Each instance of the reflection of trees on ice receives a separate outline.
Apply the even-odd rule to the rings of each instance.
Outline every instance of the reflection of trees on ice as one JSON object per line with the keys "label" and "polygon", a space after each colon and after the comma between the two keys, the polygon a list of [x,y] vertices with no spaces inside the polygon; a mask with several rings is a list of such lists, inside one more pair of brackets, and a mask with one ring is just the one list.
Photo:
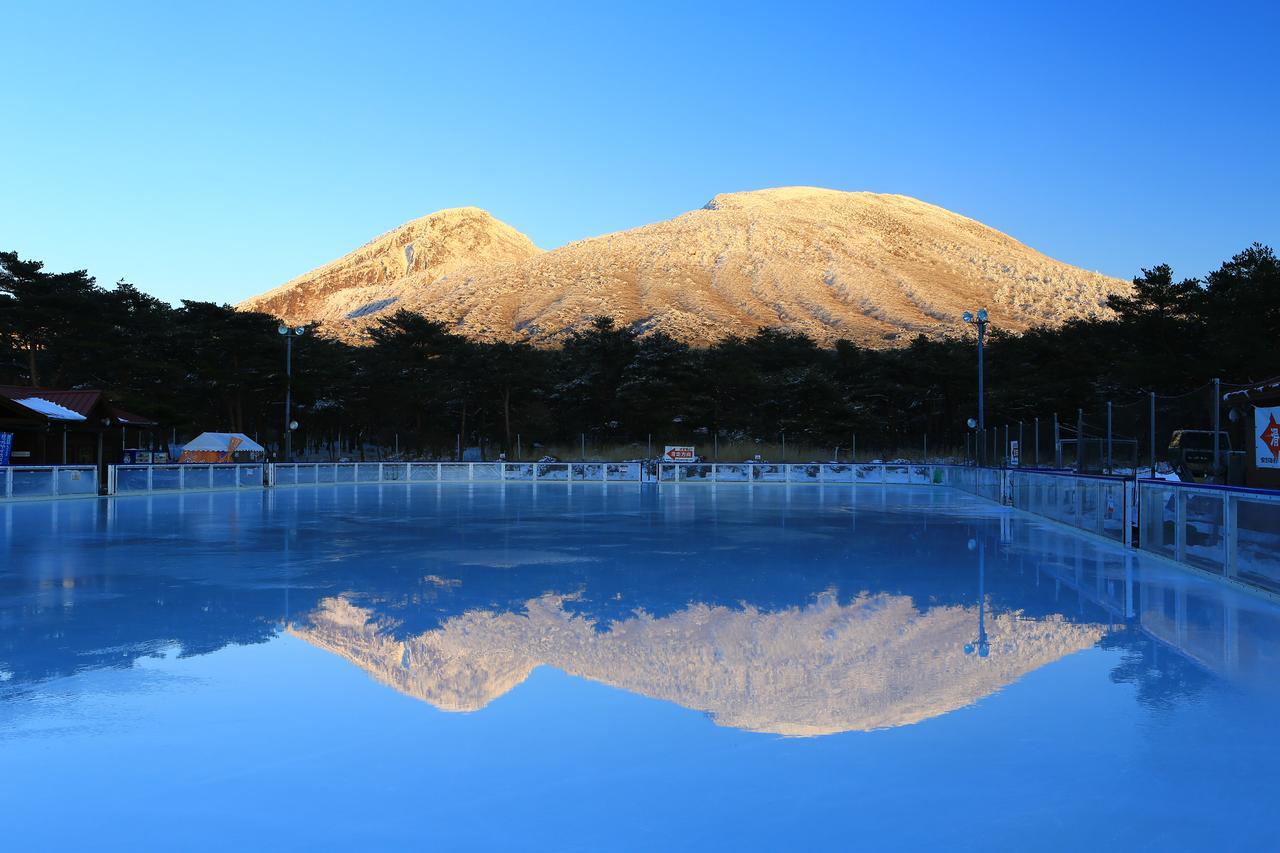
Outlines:
{"label": "reflection of trees on ice", "polygon": [[1097,643],[1105,626],[1071,624],[1056,615],[1039,621],[1008,613],[987,617],[990,658],[967,657],[962,648],[972,637],[978,618],[977,607],[934,607],[921,614],[907,596],[876,593],[842,605],[826,594],[812,605],[772,612],[696,604],[660,619],[641,613],[600,630],[590,621],[565,610],[563,597],[549,595],[529,601],[526,613],[471,611],[449,619],[439,628],[401,641],[390,634],[392,625],[341,597],[326,599],[306,624],[295,625],[290,632],[360,665],[381,682],[444,710],[475,711],[520,684],[537,665],[550,665],[568,673],[707,712],[721,725],[788,735],[814,735],[906,725],[964,707],[1048,663]]}

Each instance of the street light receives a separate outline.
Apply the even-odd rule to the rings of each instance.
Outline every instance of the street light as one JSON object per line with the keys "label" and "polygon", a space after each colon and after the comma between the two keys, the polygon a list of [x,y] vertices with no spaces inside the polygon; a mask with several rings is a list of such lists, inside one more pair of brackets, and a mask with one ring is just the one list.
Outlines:
{"label": "street light", "polygon": [[985,425],[984,402],[984,345],[985,331],[988,321],[988,314],[986,308],[980,308],[975,315],[968,311],[963,313],[962,318],[965,323],[977,326],[978,356],[978,430],[983,439],[981,443],[982,447],[979,457],[979,466],[983,462],[982,457],[985,453]]}
{"label": "street light", "polygon": [[966,655],[970,655],[976,652],[980,658],[985,658],[989,656],[990,648],[989,639],[985,627],[985,544],[982,540],[969,539],[968,546],[970,551],[977,550],[979,565],[979,621],[978,636],[973,643],[965,643],[963,650]]}
{"label": "street light", "polygon": [[306,331],[304,325],[292,328],[282,324],[277,329],[279,335],[284,336],[286,340],[286,396],[284,416],[284,457],[285,461],[291,461],[291,435],[298,425],[291,417],[291,383],[292,371],[291,362],[292,342],[294,338],[303,336]]}

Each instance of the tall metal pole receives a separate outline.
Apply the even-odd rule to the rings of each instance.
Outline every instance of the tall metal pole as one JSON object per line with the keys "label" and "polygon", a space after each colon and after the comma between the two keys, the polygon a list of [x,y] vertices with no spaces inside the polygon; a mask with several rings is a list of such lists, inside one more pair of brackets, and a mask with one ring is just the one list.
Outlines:
{"label": "tall metal pole", "polygon": [[1114,468],[1113,451],[1113,429],[1112,431],[1113,419],[1112,403],[1109,399],[1107,402],[1107,473],[1111,474]]}
{"label": "tall metal pole", "polygon": [[1061,450],[1060,427],[1057,413],[1055,411],[1053,417],[1054,464],[1056,468],[1062,468],[1062,455]]}
{"label": "tall metal pole", "polygon": [[986,322],[981,320],[977,322],[978,328],[978,420],[980,429],[985,429],[984,396],[984,342]]}
{"label": "tall metal pole", "polygon": [[1076,451],[1077,455],[1076,464],[1076,473],[1083,473],[1084,469],[1083,465],[1084,457],[1084,432],[1083,409],[1078,407],[1077,417],[1076,442]]}
{"label": "tall metal pole", "polygon": [[286,462],[292,461],[291,444],[291,425],[292,421],[291,414],[291,355],[293,335],[291,330],[286,336],[286,395],[284,419],[284,446],[285,450],[284,457]]}
{"label": "tall metal pole", "polygon": [[1149,417],[1150,425],[1150,463],[1151,471],[1150,476],[1154,478],[1156,469],[1156,395],[1153,390],[1149,396],[1149,406],[1150,412]]}
{"label": "tall metal pole", "polygon": [[1023,431],[1023,422],[1019,419],[1018,426],[1018,440],[1019,446],[1018,467],[1021,467],[1021,461],[1025,453],[1025,447]]}
{"label": "tall metal pole", "polygon": [[1009,459],[1009,426],[1007,423],[1004,427],[1004,440],[1002,450],[1004,463],[1003,467],[1007,467]]}
{"label": "tall metal pole", "polygon": [[1219,482],[1220,470],[1220,417],[1221,403],[1220,386],[1221,382],[1220,378],[1213,378],[1213,415],[1212,419],[1213,429],[1213,482]]}
{"label": "tall metal pole", "polygon": [[1036,467],[1039,467],[1040,463],[1040,444],[1039,421],[1038,415],[1034,420],[1034,437],[1035,453],[1034,462]]}

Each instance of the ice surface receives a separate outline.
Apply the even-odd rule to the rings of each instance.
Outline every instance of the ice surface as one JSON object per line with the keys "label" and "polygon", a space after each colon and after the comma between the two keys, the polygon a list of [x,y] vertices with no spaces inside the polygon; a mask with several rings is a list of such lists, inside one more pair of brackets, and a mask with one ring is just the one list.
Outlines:
{"label": "ice surface", "polygon": [[1280,614],[1270,602],[946,489],[897,486],[688,486],[340,485],[0,506],[0,749],[6,769],[7,841],[16,848],[145,848],[162,838],[186,849],[238,846],[473,848],[954,848],[965,837],[995,848],[1267,848],[1273,837],[1269,804],[1280,783],[1275,715]]}

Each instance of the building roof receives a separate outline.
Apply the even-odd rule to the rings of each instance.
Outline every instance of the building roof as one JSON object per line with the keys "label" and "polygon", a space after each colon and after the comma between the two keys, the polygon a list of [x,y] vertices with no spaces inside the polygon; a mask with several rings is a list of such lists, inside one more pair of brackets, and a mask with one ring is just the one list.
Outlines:
{"label": "building roof", "polygon": [[234,452],[264,452],[265,448],[242,433],[231,433],[205,432],[183,446],[184,452],[193,451]]}
{"label": "building roof", "polygon": [[75,421],[82,422],[86,420],[86,416],[49,400],[38,396],[32,396],[13,400],[19,404],[41,414],[52,420],[65,421]]}
{"label": "building roof", "polygon": [[[3,397],[51,420],[64,421],[85,421],[105,415],[120,424],[136,426],[155,426],[156,421],[118,409],[111,405],[102,391],[90,389],[79,389],[75,390],[40,388],[21,386],[0,386],[0,397]],[[33,405],[27,405],[32,400],[42,401]]]}

